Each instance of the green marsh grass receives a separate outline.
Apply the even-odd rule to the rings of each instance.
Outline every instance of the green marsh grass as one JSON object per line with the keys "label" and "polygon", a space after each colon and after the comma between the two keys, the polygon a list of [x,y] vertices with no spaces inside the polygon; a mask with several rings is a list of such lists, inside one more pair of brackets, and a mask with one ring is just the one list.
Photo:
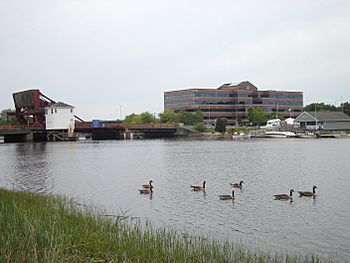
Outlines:
{"label": "green marsh grass", "polygon": [[0,262],[244,262],[283,262],[287,263],[300,262],[321,262],[316,256],[274,255],[248,250],[229,242],[210,241],[203,238],[181,234],[171,229],[161,229],[153,228],[149,223],[142,227],[138,224],[132,222],[124,215],[124,220],[119,218],[99,216],[93,209],[81,209],[70,200],[62,197],[52,197],[24,192],[16,192],[0,189]]}

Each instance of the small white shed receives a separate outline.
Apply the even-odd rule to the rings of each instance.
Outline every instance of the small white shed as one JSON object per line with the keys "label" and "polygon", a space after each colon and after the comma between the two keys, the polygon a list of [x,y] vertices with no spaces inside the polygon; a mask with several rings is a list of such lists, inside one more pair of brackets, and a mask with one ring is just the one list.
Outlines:
{"label": "small white shed", "polygon": [[45,107],[46,129],[47,130],[74,130],[74,110],[73,112],[74,107],[70,105],[61,102],[57,102],[47,107]]}

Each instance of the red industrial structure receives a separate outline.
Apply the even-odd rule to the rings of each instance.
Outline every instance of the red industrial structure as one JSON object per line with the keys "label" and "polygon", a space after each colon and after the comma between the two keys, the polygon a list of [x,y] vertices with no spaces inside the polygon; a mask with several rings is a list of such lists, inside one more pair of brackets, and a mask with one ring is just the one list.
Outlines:
{"label": "red industrial structure", "polygon": [[27,125],[32,127],[45,128],[45,107],[49,106],[56,102],[43,94],[37,89],[32,89],[34,90],[29,90],[21,92],[14,93],[13,97],[15,105],[15,112],[8,112],[7,115],[15,115],[19,123],[23,125]]}
{"label": "red industrial structure", "polygon": [[[14,115],[20,124],[28,126],[28,127],[45,128],[45,108],[55,103],[57,103],[42,93],[37,89],[31,89],[33,90],[28,90],[20,92],[13,93],[13,97],[15,105],[15,112],[8,112],[7,115],[9,116]],[[82,119],[75,115],[75,116],[79,121],[84,122]]]}
{"label": "red industrial structure", "polygon": [[89,137],[96,140],[115,139],[121,139],[131,137],[130,134],[142,134],[142,138],[153,138],[174,137],[177,131],[178,126],[174,124],[156,124],[134,125],[125,125],[117,121],[106,121],[94,120],[91,122],[86,122],[74,114],[74,116],[79,122],[75,123],[74,133],[71,137],[66,130],[47,130],[46,125],[45,108],[57,103],[36,89],[13,93],[13,98],[15,106],[15,112],[7,112],[7,116],[15,116],[20,125],[9,125],[0,127],[0,136],[4,136],[4,142],[36,141],[44,141],[67,140],[76,139],[81,136]]}

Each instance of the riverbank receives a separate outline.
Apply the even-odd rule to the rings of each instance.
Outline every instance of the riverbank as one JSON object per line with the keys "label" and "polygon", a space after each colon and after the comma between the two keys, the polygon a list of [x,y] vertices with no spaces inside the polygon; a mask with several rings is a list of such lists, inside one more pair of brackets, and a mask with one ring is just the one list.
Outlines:
{"label": "riverbank", "polygon": [[[272,255],[247,250],[234,244],[225,242],[209,241],[202,238],[194,238],[187,235],[177,233],[173,230],[155,229],[149,226],[143,229],[138,224],[131,224],[128,219],[118,217],[108,218],[99,216],[90,209],[81,209],[70,200],[58,197],[51,197],[23,192],[16,192],[0,189],[0,262],[320,262],[316,256],[306,256]],[[327,263],[333,260],[327,259]]]}

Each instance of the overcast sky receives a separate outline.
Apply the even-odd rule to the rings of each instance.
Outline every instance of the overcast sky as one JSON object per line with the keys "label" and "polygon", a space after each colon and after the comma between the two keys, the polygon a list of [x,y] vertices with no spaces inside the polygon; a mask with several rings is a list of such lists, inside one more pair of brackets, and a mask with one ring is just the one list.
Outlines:
{"label": "overcast sky", "polygon": [[350,1],[298,0],[215,1],[149,0],[136,1],[114,0],[21,0],[0,0],[0,109],[14,108],[12,93],[35,88],[54,100],[66,102],[76,107],[75,112],[84,119],[114,119],[127,114],[148,111],[154,113],[163,112],[163,91],[196,87],[216,87],[228,82],[236,83],[247,80],[263,90],[272,89],[304,92],[304,104],[320,101],[339,105],[341,100],[350,102]]}

